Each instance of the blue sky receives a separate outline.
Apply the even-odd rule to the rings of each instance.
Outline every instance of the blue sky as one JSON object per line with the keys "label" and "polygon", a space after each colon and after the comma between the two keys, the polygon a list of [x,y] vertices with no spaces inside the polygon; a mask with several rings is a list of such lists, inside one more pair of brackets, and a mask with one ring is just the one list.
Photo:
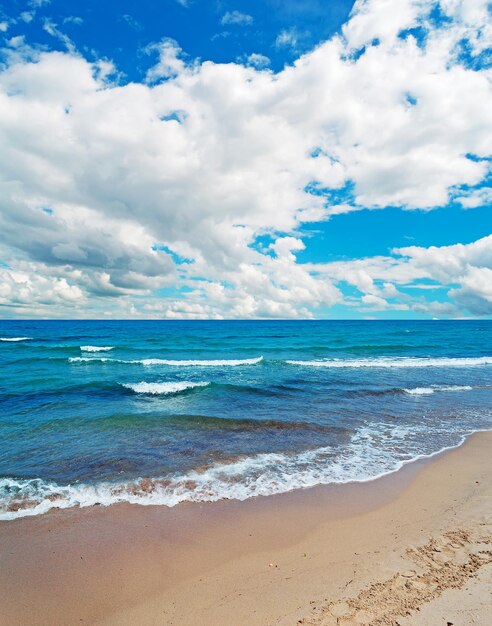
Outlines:
{"label": "blue sky", "polygon": [[[3,5],[4,16],[12,16],[36,10],[36,18],[29,22],[20,21],[16,28],[12,28],[12,34],[25,34],[28,39],[55,49],[63,50],[64,46],[43,30],[43,20],[50,20],[74,41],[76,47],[88,55],[111,58],[127,80],[142,80],[153,60],[141,52],[145,47],[166,37],[175,39],[190,57],[222,63],[234,62],[239,58],[255,53],[270,57],[272,69],[280,70],[286,62],[292,62],[299,53],[307,51],[317,44],[333,35],[347,19],[353,3],[346,1],[324,2],[320,0],[279,0],[226,2],[205,0],[182,2],[175,0],[125,0],[102,2],[95,0],[77,1],[53,0],[36,8],[36,3],[14,0]],[[276,45],[276,40],[283,31],[297,38],[296,44]]]}
{"label": "blue sky", "polygon": [[491,58],[490,6],[484,0],[422,1],[418,0],[288,1],[122,0],[118,1],[12,0],[0,5],[0,278],[0,317],[292,318],[297,317],[377,318],[492,317],[492,225],[490,173],[492,98],[487,74]]}

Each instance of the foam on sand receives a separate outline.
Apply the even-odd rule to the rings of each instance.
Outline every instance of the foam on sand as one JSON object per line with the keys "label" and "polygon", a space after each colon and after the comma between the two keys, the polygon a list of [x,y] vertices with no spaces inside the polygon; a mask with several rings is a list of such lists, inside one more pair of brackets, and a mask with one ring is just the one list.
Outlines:
{"label": "foam on sand", "polygon": [[488,365],[492,365],[492,357],[455,357],[439,357],[435,358],[429,357],[406,357],[390,358],[382,357],[378,358],[356,359],[311,360],[287,360],[286,363],[292,365],[314,367],[339,368],[360,368],[364,367],[371,368],[406,368],[429,367],[467,367]]}
{"label": "foam on sand", "polygon": [[[155,478],[140,478],[125,482],[99,482],[95,484],[83,484],[61,485],[39,479],[30,480],[10,478],[0,479],[0,520],[10,520],[21,517],[42,514],[54,508],[86,507],[96,505],[108,506],[120,502],[126,502],[143,505],[163,505],[172,507],[182,502],[211,502],[223,499],[245,500],[252,497],[273,495],[297,489],[329,484],[343,484],[351,482],[367,482],[396,471],[408,463],[435,455],[462,444],[466,436],[457,436],[458,443],[426,454],[416,452],[400,457],[388,447],[378,445],[379,434],[372,429],[362,428],[354,434],[346,447],[336,453],[331,446],[301,452],[296,454],[278,453],[265,453],[233,460],[229,463],[218,463],[201,470],[191,470],[185,473]],[[406,428],[394,427],[390,438],[401,445],[409,433]]]}
{"label": "foam on sand", "polygon": [[195,388],[208,386],[210,382],[191,382],[187,381],[171,382],[149,382],[142,381],[142,382],[133,384],[129,383],[123,383],[122,386],[140,394],[161,395],[168,395],[177,393]]}

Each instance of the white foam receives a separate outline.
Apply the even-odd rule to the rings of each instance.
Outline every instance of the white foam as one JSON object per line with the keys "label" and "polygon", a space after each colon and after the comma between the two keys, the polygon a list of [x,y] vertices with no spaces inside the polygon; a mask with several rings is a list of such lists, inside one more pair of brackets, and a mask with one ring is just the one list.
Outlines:
{"label": "white foam", "polygon": [[26,341],[32,339],[29,337],[2,337],[1,339],[0,337],[0,341],[5,342],[17,342]]}
{"label": "white foam", "polygon": [[85,346],[80,346],[80,350],[84,352],[95,352],[93,353],[100,352],[106,352],[111,350],[115,347],[111,346],[94,346],[89,345]]}
{"label": "white foam", "polygon": [[156,395],[164,395],[175,394],[190,389],[208,386],[210,382],[191,382],[187,381],[171,382],[157,382],[151,383],[143,381],[142,382],[133,384],[127,383],[122,384],[123,387],[130,389],[136,393]]}
{"label": "white foam", "polygon": [[434,389],[431,387],[417,387],[419,388],[407,389],[403,389],[404,392],[411,395],[429,395],[434,393]]}
{"label": "white foam", "polygon": [[254,365],[264,360],[262,355],[260,357],[248,359],[237,359],[209,360],[179,360],[157,359],[145,359],[137,362],[147,366],[152,365],[184,366],[211,367],[233,366]]}
{"label": "white foam", "polygon": [[423,458],[429,458],[460,445],[465,441],[466,435],[461,436],[457,445],[447,446],[429,454],[410,454],[403,458],[396,458],[390,451],[390,446],[380,444],[390,440],[400,445],[408,441],[409,432],[403,427],[395,427],[391,434],[379,433],[363,428],[355,434],[346,449],[335,455],[332,447],[325,447],[290,455],[282,453],[267,453],[245,458],[228,464],[217,464],[203,471],[191,471],[185,474],[168,476],[160,479],[138,479],[129,483],[110,483],[62,485],[46,482],[40,479],[26,480],[0,479],[0,520],[11,520],[19,517],[37,515],[54,508],[86,507],[98,504],[105,506],[120,502],[126,502],[143,505],[163,505],[172,507],[182,502],[211,502],[223,499],[243,500],[257,496],[266,496],[318,485],[371,481],[397,471],[407,464]]}
{"label": "white foam", "polygon": [[177,366],[216,367],[244,366],[257,364],[263,360],[263,356],[251,359],[233,360],[171,360],[154,358],[137,360],[129,360],[115,359],[104,357],[69,357],[68,362],[105,362],[133,364],[148,366],[158,365]]}
{"label": "white foam", "polygon": [[492,357],[470,357],[456,358],[440,357],[436,358],[426,357],[422,358],[414,357],[403,357],[393,358],[381,357],[379,358],[357,359],[312,360],[308,361],[296,360],[289,360],[285,363],[300,366],[338,368],[360,368],[364,367],[381,368],[405,368],[428,367],[466,367],[488,365],[492,365]]}
{"label": "white foam", "polygon": [[404,392],[411,395],[429,395],[435,392],[470,391],[474,388],[470,386],[451,385],[453,386],[442,386],[424,387],[420,387],[408,389],[403,389]]}
{"label": "white foam", "polygon": [[106,362],[110,361],[117,362],[126,362],[115,359],[113,359],[102,357],[69,357],[68,360],[70,362]]}

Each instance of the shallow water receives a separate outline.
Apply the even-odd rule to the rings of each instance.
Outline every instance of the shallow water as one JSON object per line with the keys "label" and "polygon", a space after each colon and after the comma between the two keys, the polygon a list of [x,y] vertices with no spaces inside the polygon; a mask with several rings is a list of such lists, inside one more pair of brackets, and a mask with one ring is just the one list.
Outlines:
{"label": "shallow water", "polygon": [[242,499],[318,484],[367,480],[399,468],[405,462],[460,443],[465,435],[476,430],[492,428],[492,321],[426,322],[349,321],[211,322],[146,321],[0,322],[0,328],[0,520],[44,512],[50,508],[122,501],[173,505],[184,500],[214,500],[226,497]]}

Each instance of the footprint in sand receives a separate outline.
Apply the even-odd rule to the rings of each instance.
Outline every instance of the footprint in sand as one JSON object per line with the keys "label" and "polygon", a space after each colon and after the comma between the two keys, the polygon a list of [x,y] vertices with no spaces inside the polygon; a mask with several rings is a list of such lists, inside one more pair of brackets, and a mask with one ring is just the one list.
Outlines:
{"label": "footprint in sand", "polygon": [[486,549],[492,542],[492,534],[476,537],[463,530],[449,532],[425,545],[407,550],[406,558],[411,560],[417,568],[404,570],[385,580],[371,585],[356,596],[345,601],[332,602],[322,607],[320,613],[302,622],[316,626],[367,626],[385,624],[392,625],[398,623],[398,618],[408,615],[425,603],[439,596],[445,590],[451,588],[461,588],[482,566],[492,562],[492,551]]}

